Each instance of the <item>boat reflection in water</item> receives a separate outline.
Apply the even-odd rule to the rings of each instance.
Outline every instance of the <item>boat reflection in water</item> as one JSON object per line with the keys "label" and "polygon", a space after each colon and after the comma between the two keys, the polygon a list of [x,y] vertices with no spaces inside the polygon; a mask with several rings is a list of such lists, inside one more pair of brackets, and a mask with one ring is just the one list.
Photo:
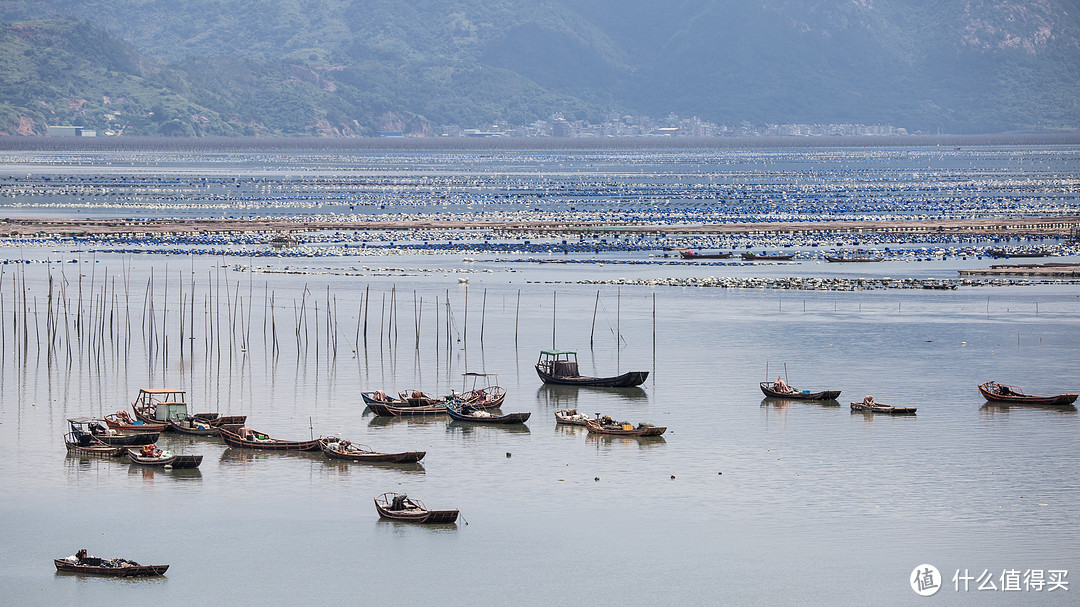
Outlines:
{"label": "boat reflection in water", "polygon": [[1010,414],[1016,412],[1017,415],[1026,410],[1042,411],[1068,415],[1076,414],[1078,411],[1074,405],[1068,405],[1064,406],[1060,405],[1024,404],[997,402],[986,402],[980,408],[980,415],[992,416],[998,414]]}
{"label": "boat reflection in water", "polygon": [[585,394],[590,406],[598,403],[602,406],[620,403],[636,403],[640,404],[648,401],[648,393],[640,387],[613,388],[609,387],[585,387],[561,384],[542,384],[537,391],[537,401],[543,405],[552,407],[556,409],[574,409],[578,408],[580,394]]}
{"label": "boat reflection in water", "polygon": [[639,448],[652,448],[666,445],[666,441],[665,437],[660,435],[648,436],[636,436],[587,433],[586,440],[600,446],[612,446],[624,444],[636,443]]}

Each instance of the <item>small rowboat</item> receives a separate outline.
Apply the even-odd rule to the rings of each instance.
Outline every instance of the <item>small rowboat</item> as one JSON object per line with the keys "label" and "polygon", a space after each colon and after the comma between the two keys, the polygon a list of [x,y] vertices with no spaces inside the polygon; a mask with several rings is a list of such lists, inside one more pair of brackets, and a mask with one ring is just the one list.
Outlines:
{"label": "small rowboat", "polygon": [[106,422],[99,418],[68,418],[72,438],[81,445],[90,444],[95,441],[99,443],[114,446],[136,446],[155,443],[161,434],[157,432],[127,433],[107,427]]}
{"label": "small rowboat", "polygon": [[554,414],[557,424],[584,426],[587,426],[586,422],[590,419],[586,414],[577,412],[576,409],[555,410]]}
{"label": "small rowboat", "polygon": [[219,433],[219,428],[213,425],[210,421],[200,417],[187,417],[182,419],[176,418],[169,419],[169,423],[172,429],[176,432],[184,434],[202,436],[217,436]]}
{"label": "small rowboat", "polygon": [[802,391],[792,388],[790,392],[782,392],[774,389],[774,382],[760,382],[759,386],[764,395],[768,397],[796,400],[835,400],[840,394],[841,390],[829,390],[817,392]]}
{"label": "small rowboat", "polygon": [[986,382],[978,386],[979,391],[987,401],[1014,404],[1021,404],[1051,406],[1070,406],[1078,399],[1078,394],[1063,394],[1052,396],[1038,396],[1025,394],[1019,387],[992,382]]}
{"label": "small rowboat", "polygon": [[140,451],[133,449],[127,449],[127,456],[132,463],[140,465],[162,467],[175,469],[196,468],[200,465],[204,455],[173,455],[165,452],[161,455],[151,456],[144,456]]}
{"label": "small rowboat", "polygon": [[501,415],[495,415],[481,408],[474,408],[469,403],[450,398],[446,404],[446,409],[451,418],[458,421],[492,424],[521,424],[528,420],[531,415],[531,412],[512,413]]}
{"label": "small rowboat", "polygon": [[666,431],[666,427],[658,426],[654,426],[650,424],[640,424],[636,427],[628,423],[622,423],[614,422],[610,417],[598,418],[587,420],[585,424],[589,433],[598,434],[641,437],[648,436],[657,436],[661,435]]}
{"label": "small rowboat", "polygon": [[287,451],[313,451],[319,448],[318,438],[307,441],[299,441],[276,439],[247,427],[236,425],[224,425],[219,428],[220,437],[231,447],[243,449],[253,449]]}
{"label": "small rowboat", "polygon": [[898,415],[913,415],[917,412],[917,407],[899,407],[876,403],[872,402],[870,403],[864,402],[851,402],[851,410],[854,412],[877,413],[882,413]]}
{"label": "small rowboat", "polygon": [[377,510],[381,518],[418,523],[433,524],[447,524],[456,522],[458,515],[458,510],[428,510],[420,500],[415,500],[405,495],[392,492],[388,492],[380,495],[374,499]]}
{"label": "small rowboat", "polygon": [[104,419],[109,428],[126,432],[162,432],[169,428],[169,424],[165,421],[159,422],[147,422],[140,420],[132,420],[131,416],[125,411],[121,410],[113,414],[106,415]]}
{"label": "small rowboat", "polygon": [[208,422],[211,426],[218,427],[226,425],[244,425],[246,422],[246,415],[236,415],[218,416],[218,414],[207,414],[199,413],[192,416],[195,419]]}
{"label": "small rowboat", "polygon": [[404,405],[400,406],[387,404],[369,402],[367,406],[376,416],[392,417],[417,416],[446,415],[446,409],[445,403],[440,403],[430,406],[412,406]]}
{"label": "small rowboat", "polygon": [[83,435],[86,444],[82,444],[72,433],[65,434],[65,442],[68,453],[83,455],[90,455],[102,457],[114,457],[124,454],[125,448],[121,446],[115,446],[107,445],[98,441],[89,435]]}
{"label": "small rowboat", "polygon": [[349,442],[327,437],[319,439],[319,448],[328,458],[333,459],[370,463],[414,463],[419,461],[426,455],[426,451],[415,451],[395,453],[380,453],[367,449],[360,445],[354,445]]}
{"label": "small rowboat", "polygon": [[80,558],[75,555],[60,559],[54,559],[54,563],[58,572],[63,572],[120,577],[153,576],[163,575],[170,565],[141,565],[133,561],[119,558],[106,559],[90,556],[84,556]]}

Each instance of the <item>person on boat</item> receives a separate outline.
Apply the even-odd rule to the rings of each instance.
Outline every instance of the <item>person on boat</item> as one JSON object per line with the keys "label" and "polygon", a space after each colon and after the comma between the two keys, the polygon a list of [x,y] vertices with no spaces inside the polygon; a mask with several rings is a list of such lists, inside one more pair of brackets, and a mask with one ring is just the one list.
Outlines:
{"label": "person on boat", "polygon": [[83,548],[77,551],[75,556],[78,562],[82,563],[86,559],[88,555],[87,553],[87,549]]}
{"label": "person on boat", "polygon": [[163,453],[159,450],[158,450],[155,444],[142,445],[141,452],[142,457],[158,457]]}
{"label": "person on boat", "polygon": [[871,407],[875,406],[874,397],[871,395],[866,395],[863,400],[862,403],[864,406]]}
{"label": "person on boat", "polygon": [[238,429],[237,434],[240,436],[242,440],[255,441],[255,436],[253,430],[249,427],[243,426]]}
{"label": "person on boat", "polygon": [[777,380],[774,383],[774,389],[776,392],[789,393],[795,392],[792,388],[786,384],[782,378],[778,376]]}

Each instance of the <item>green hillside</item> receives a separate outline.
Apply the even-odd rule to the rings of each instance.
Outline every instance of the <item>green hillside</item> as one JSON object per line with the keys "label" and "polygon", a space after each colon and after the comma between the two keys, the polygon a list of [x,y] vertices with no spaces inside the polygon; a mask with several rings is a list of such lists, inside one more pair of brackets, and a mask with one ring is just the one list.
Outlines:
{"label": "green hillside", "polygon": [[187,2],[20,0],[0,4],[0,133],[42,133],[46,124],[74,123],[125,134],[365,136],[384,129],[433,134],[442,123],[473,127],[499,122],[522,125],[557,113],[597,121],[612,114],[693,115],[719,123],[851,122],[888,123],[916,130],[965,133],[1033,129],[1077,129],[1080,122],[1080,5],[1064,0],[947,2],[942,0],[765,0],[753,4],[731,0],[656,2],[652,0],[436,0],[419,4],[374,0],[287,1],[259,4],[259,10],[236,0],[191,0]]}

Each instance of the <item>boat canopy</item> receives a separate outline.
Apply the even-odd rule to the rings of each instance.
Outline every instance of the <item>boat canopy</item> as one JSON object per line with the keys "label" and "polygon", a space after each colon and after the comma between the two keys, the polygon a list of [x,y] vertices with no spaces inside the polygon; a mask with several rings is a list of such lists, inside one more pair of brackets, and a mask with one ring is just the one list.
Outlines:
{"label": "boat canopy", "polygon": [[144,388],[139,390],[141,393],[154,394],[171,394],[175,393],[184,394],[185,390],[176,389],[160,388]]}
{"label": "boat canopy", "polygon": [[541,355],[556,357],[562,355],[572,355],[576,356],[576,351],[555,350],[553,349],[551,350],[542,350]]}

